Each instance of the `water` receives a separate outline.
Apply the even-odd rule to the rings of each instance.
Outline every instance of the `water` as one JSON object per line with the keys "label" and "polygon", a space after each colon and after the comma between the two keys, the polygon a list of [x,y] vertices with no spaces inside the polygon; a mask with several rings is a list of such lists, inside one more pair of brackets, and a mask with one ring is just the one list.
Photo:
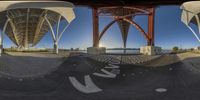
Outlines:
{"label": "water", "polygon": [[[106,50],[106,53],[121,54],[124,53],[124,50]],[[126,54],[139,54],[141,52],[138,50],[126,50]]]}
{"label": "water", "polygon": [[173,51],[171,50],[162,50],[162,53],[167,54],[171,53]]}

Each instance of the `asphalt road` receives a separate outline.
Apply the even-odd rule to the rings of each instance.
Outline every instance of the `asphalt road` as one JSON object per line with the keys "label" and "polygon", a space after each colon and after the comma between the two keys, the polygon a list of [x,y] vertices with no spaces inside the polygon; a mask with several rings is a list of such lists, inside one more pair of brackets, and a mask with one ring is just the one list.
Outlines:
{"label": "asphalt road", "polygon": [[[159,66],[154,67],[154,66],[130,65],[118,65],[120,72],[115,78],[105,78],[96,76],[92,73],[98,72],[101,73],[101,69],[106,65],[92,60],[83,56],[73,56],[67,60],[55,71],[43,77],[36,78],[22,79],[18,79],[10,77],[0,77],[0,100],[200,100],[200,72],[196,71],[198,69],[196,65],[194,70],[193,66],[188,66],[187,64],[180,62],[176,62],[169,65]],[[98,92],[94,93],[84,93],[78,90],[72,84],[69,79],[70,75],[71,76],[75,77],[78,81],[84,85],[84,75],[89,75],[95,85],[102,90]],[[161,58],[156,61],[152,62],[153,63],[166,60],[165,58],[161,59]]]}

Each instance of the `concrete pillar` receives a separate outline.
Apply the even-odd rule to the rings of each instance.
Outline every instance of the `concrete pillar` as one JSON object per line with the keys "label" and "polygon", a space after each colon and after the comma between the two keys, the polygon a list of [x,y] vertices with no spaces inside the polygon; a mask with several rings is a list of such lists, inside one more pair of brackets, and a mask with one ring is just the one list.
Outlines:
{"label": "concrete pillar", "polygon": [[126,54],[126,49],[123,50],[124,54]]}
{"label": "concrete pillar", "polygon": [[152,55],[150,56],[154,55],[158,55],[162,53],[162,51],[161,47],[153,46],[145,46],[140,48],[140,53],[146,55]]}
{"label": "concrete pillar", "polygon": [[93,18],[92,16],[93,24],[93,47],[91,47],[87,48],[87,53],[90,54],[98,55],[99,54],[105,54],[106,52],[106,48],[104,47],[99,47],[99,19],[98,12],[98,8],[93,8],[92,10],[92,14]]}
{"label": "concrete pillar", "polygon": [[124,50],[123,51],[125,55],[126,53],[126,41],[127,43],[126,39],[122,42],[124,43],[123,46]]}
{"label": "concrete pillar", "polygon": [[57,54],[58,54],[58,44],[56,43],[54,43],[54,53]]}

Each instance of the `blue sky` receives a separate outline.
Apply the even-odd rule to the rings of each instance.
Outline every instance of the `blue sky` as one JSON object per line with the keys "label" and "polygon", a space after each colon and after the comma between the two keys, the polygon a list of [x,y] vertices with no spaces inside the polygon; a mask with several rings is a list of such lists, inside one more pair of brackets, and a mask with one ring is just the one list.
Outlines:
{"label": "blue sky", "polygon": [[[178,46],[182,48],[189,48],[199,46],[199,43],[193,35],[191,31],[182,23],[180,19],[181,15],[181,11],[179,7],[180,6],[161,6],[156,8],[155,23],[155,45],[161,47],[165,49],[170,49],[174,46]],[[71,24],[65,32],[62,37],[59,43],[59,48],[78,48],[85,49],[88,47],[92,46],[92,13],[90,8],[84,7],[78,7],[74,9],[76,16],[76,18]],[[100,42],[101,45],[106,47],[109,48],[122,47],[123,44],[122,39],[118,25],[115,23],[105,34]],[[146,45],[146,41],[140,32],[137,30],[132,26],[131,25],[129,32],[127,43],[127,47],[130,48],[138,48],[138,47]],[[52,41],[51,34],[48,32],[36,47],[43,47],[48,48],[53,47],[53,43]],[[133,20],[137,22],[146,32],[147,30],[147,17],[145,16],[136,16]],[[100,31],[102,30],[104,26],[108,24],[113,19],[103,17],[102,19],[100,16]],[[9,47],[13,45],[15,45],[6,37],[4,41],[4,47]],[[64,26],[64,20],[61,25]]]}

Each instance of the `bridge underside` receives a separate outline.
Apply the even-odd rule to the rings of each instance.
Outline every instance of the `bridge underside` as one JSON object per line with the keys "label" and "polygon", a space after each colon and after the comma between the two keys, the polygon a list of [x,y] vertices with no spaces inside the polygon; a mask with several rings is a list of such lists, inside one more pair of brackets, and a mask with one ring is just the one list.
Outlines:
{"label": "bridge underside", "polygon": [[[116,21],[117,22],[120,29],[123,41],[123,45],[125,49],[126,48],[126,44],[128,33],[128,32],[130,25],[132,25],[140,31],[147,41],[147,47],[144,47],[144,51],[145,50],[150,48],[151,50],[146,52],[159,51],[161,51],[159,47],[158,46],[158,51],[156,46],[154,49],[154,21],[155,7],[162,5],[180,5],[185,2],[190,0],[150,0],[152,1],[146,0],[108,0],[110,1],[102,0],[87,0],[87,2],[86,2],[82,0],[68,0],[76,5],[81,6],[85,6],[89,7],[93,9],[93,48],[88,48],[89,51],[96,52],[100,53],[105,52],[105,48],[102,48],[98,49],[99,47],[99,42],[102,37],[109,27],[113,25]],[[133,16],[134,17],[139,15],[143,15],[148,16],[148,30],[146,33],[137,23],[132,20]],[[114,19],[113,20],[113,21],[108,24],[100,33],[99,30],[99,16],[108,16]]]}
{"label": "bridge underside", "polygon": [[101,7],[116,6],[139,6],[137,5],[144,6],[151,6],[166,5],[179,5],[183,3],[183,2],[190,1],[188,0],[87,0],[87,2],[86,2],[83,0],[64,0],[67,1],[74,3],[76,5],[84,6],[97,7]]}
{"label": "bridge underside", "polygon": [[[72,3],[60,1],[9,1],[0,1],[0,8],[1,6],[0,13],[0,29],[2,30],[0,36],[0,54],[1,54],[3,47],[3,39],[5,34],[9,37],[14,44],[19,48],[26,49],[30,47],[30,46],[34,46],[39,43],[39,42],[45,34],[49,31],[51,36],[52,36],[54,51],[56,53],[58,53],[58,44],[61,37],[71,22],[75,19],[75,15],[73,11],[74,6]],[[60,29],[60,24],[63,19],[66,23],[63,29]],[[56,29],[52,28],[56,25]]]}
{"label": "bridge underside", "polygon": [[12,41],[14,43],[19,47],[27,48],[30,46],[35,46],[49,30],[49,26],[46,20],[45,21],[45,16],[48,18],[52,26],[53,25],[57,22],[57,21],[59,17],[59,14],[55,13],[56,12],[49,11],[42,9],[30,9],[26,8],[28,9],[14,9],[2,12],[3,13],[0,13],[1,20],[0,21],[0,27],[2,30],[8,18],[8,23],[6,28],[5,33]]}
{"label": "bridge underside", "polygon": [[[139,7],[124,7],[118,6],[120,7],[109,7],[93,8],[93,47],[97,47],[99,46],[99,42],[100,40],[108,29],[116,22],[117,22],[121,31],[122,38],[124,43],[123,43],[125,48],[126,47],[126,43],[128,34],[129,28],[130,25],[134,26],[137,30],[138,29],[147,41],[147,44],[151,46],[154,46],[154,21],[155,9],[153,6],[151,7],[137,6]],[[142,27],[137,24],[137,23],[132,20],[133,17],[138,16],[142,16],[140,15],[148,16],[148,32],[145,32]],[[106,26],[105,27],[102,31],[103,32],[99,32],[99,16],[107,17],[111,17],[113,20]]]}
{"label": "bridge underside", "polygon": [[[118,25],[119,26],[123,42],[123,47],[126,48],[127,37],[128,35],[130,25],[134,26],[137,30],[139,30],[142,35],[146,40],[147,42],[147,47],[143,50],[146,50],[150,48],[152,50],[147,51],[148,53],[146,54],[157,54],[153,51],[158,51],[160,52],[162,50],[153,50],[156,49],[161,49],[159,48],[154,48],[155,43],[154,42],[154,25],[155,7],[157,6],[143,6],[137,5],[139,6],[118,6],[100,7],[92,7],[93,21],[93,47],[96,49],[93,51],[102,52],[101,50],[105,50],[101,48],[99,50],[101,51],[98,51],[99,43],[101,39],[108,29],[116,22]],[[148,25],[148,29],[145,33],[145,31],[140,25],[136,23],[133,19],[136,16],[147,16],[148,18],[147,27]],[[113,19],[109,24],[105,26],[101,32],[99,30],[99,20],[100,16],[101,18],[105,17],[109,17]],[[153,53],[149,53],[149,52],[153,52]]]}

